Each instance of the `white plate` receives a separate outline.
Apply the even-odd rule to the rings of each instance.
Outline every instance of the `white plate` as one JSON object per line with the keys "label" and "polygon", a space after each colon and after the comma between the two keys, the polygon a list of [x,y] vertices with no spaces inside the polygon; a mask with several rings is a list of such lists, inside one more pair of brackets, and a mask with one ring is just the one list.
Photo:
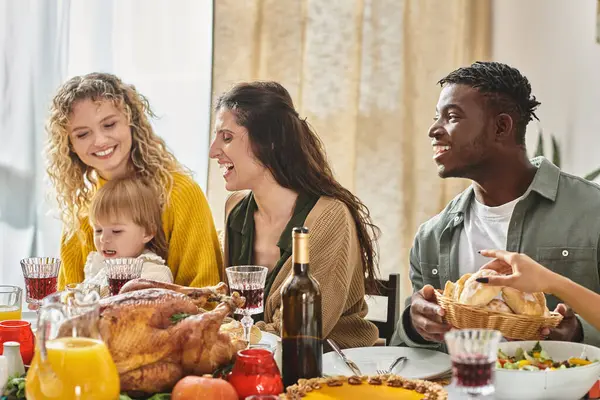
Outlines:
{"label": "white plate", "polygon": [[[342,350],[347,358],[356,363],[363,375],[376,375],[378,370],[387,370],[394,360],[401,356],[406,356],[408,360],[397,365],[392,372],[406,378],[413,379],[425,379],[437,376],[445,373],[451,370],[451,363],[450,358],[447,354],[431,350],[403,347],[383,347],[377,347],[355,348]],[[323,373],[329,375],[335,375],[352,376],[352,372],[335,352],[329,352],[323,355]]]}
{"label": "white plate", "polygon": [[263,348],[267,349],[272,352],[277,365],[281,372],[282,366],[282,354],[281,341],[280,337],[274,334],[263,331],[261,339],[257,345],[252,345],[251,348]]}
{"label": "white plate", "polygon": [[258,347],[265,347],[271,350],[271,351],[275,352],[275,350],[278,346],[277,342],[281,340],[277,335],[267,332],[262,332],[262,337],[257,346]]}

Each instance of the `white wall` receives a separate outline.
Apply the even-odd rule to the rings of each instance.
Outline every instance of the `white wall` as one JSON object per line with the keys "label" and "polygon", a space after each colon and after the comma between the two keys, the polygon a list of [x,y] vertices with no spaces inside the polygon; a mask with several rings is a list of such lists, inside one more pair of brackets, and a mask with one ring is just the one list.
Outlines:
{"label": "white wall", "polygon": [[72,2],[68,76],[84,74],[95,71],[114,73],[126,82],[135,85],[138,90],[147,97],[158,119],[152,121],[157,134],[164,139],[179,161],[193,171],[195,179],[205,192],[207,187],[209,138],[211,103],[213,2],[209,0],[154,0],[149,3],[144,0],[87,0]]}
{"label": "white wall", "polygon": [[46,1],[32,0],[0,1],[0,127],[0,263],[0,284],[24,284],[18,260],[31,256],[58,256],[60,240],[61,224],[43,181],[46,175],[41,153],[45,137],[44,126],[50,101],[56,89],[66,78],[95,71],[113,72],[126,82],[134,84],[148,99],[158,117],[153,123],[158,134],[163,137],[178,159],[195,173],[194,177],[205,191],[207,186],[211,85],[213,0],[127,0]]}
{"label": "white wall", "polygon": [[[534,93],[542,104],[537,114],[541,121],[540,125],[545,131],[556,135],[562,148],[562,167],[565,171],[580,175],[585,175],[600,166],[600,45],[596,41],[596,21],[597,9],[596,0],[493,0],[493,59],[516,67],[529,78]],[[531,152],[535,150],[538,125],[530,122],[527,142]]]}

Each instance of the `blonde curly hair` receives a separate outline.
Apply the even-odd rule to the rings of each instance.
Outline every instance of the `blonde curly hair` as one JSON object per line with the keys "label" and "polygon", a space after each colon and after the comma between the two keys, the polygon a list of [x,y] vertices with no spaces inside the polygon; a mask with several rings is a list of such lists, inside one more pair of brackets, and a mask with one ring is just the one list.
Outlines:
{"label": "blonde curly hair", "polygon": [[51,103],[50,116],[47,124],[48,140],[46,150],[48,175],[55,188],[66,238],[78,231],[81,221],[88,216],[88,208],[98,185],[99,176],[95,170],[82,162],[78,155],[73,151],[67,126],[74,106],[78,101],[89,99],[95,102],[111,101],[115,107],[123,112],[127,118],[132,134],[132,145],[130,153],[130,160],[136,175],[146,180],[159,196],[161,208],[168,203],[173,184],[172,172],[189,173],[167,148],[165,142],[154,131],[148,119],[155,117],[146,98],[136,91],[135,87],[124,83],[116,76],[106,73],[91,73],[86,75],[73,77],[61,86]]}

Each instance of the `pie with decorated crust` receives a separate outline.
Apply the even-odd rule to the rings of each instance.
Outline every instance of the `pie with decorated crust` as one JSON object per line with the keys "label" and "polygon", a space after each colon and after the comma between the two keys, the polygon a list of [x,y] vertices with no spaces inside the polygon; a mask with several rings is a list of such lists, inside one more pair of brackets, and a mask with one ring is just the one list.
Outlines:
{"label": "pie with decorated crust", "polygon": [[302,379],[295,385],[288,387],[286,393],[282,395],[282,399],[297,400],[295,399],[318,400],[341,399],[384,399],[404,400],[448,400],[448,394],[441,385],[427,381],[403,378],[395,375],[379,375],[381,376],[361,377],[356,376],[348,377],[341,376],[322,378],[315,378],[307,380]]}

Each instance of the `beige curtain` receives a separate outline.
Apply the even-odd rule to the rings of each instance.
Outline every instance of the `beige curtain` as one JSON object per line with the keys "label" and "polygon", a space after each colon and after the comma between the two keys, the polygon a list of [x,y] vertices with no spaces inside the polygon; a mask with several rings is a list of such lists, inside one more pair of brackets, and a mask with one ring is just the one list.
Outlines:
{"label": "beige curtain", "polygon": [[[237,82],[245,80],[277,80],[289,90],[302,117],[307,117],[325,143],[329,158],[340,182],[358,195],[370,208],[374,221],[383,230],[380,242],[380,267],[382,276],[398,272],[402,278],[402,297],[411,294],[408,273],[408,253],[418,226],[443,208],[467,183],[459,180],[441,180],[437,176],[427,131],[433,117],[439,92],[438,80],[456,67],[489,57],[490,5],[487,0],[215,0],[213,96],[217,96]],[[208,196],[218,227],[222,229],[224,203],[227,195],[217,164],[210,162]]]}

